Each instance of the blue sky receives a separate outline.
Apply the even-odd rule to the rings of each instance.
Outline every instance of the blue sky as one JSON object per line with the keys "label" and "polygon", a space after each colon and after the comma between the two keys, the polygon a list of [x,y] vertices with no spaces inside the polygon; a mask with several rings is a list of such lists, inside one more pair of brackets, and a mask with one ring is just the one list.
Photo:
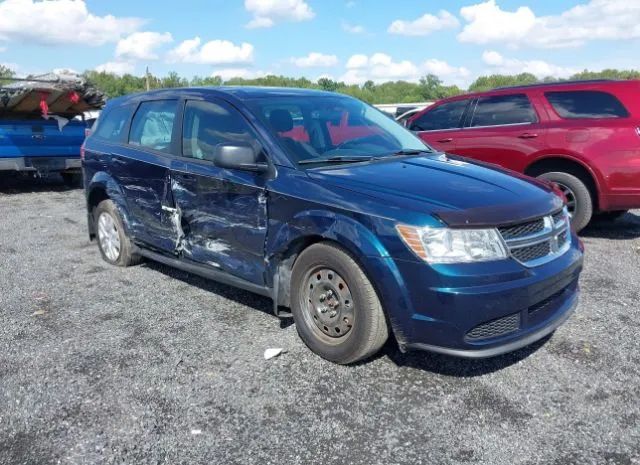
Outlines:
{"label": "blue sky", "polygon": [[22,74],[41,72],[56,68],[69,68],[79,71],[94,69],[141,74],[147,65],[156,74],[162,75],[174,70],[184,75],[258,76],[269,73],[316,78],[324,76],[355,83],[370,79],[380,82],[395,79],[415,80],[427,73],[438,74],[445,82],[466,86],[479,74],[531,72],[540,76],[551,75],[563,77],[585,68],[596,70],[608,67],[640,69],[636,51],[640,41],[640,2],[629,0],[475,0],[442,2],[433,0],[184,0],[176,2],[137,0],[86,0],[1,0],[0,5],[0,63],[9,64]]}

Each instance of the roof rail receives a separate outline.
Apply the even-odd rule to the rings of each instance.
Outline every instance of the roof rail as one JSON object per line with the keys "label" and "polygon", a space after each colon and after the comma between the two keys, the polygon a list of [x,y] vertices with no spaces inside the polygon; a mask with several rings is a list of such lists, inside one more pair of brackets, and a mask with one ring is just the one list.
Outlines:
{"label": "roof rail", "polygon": [[514,89],[520,88],[539,87],[561,85],[599,83],[606,82],[610,82],[621,81],[614,79],[597,79],[581,80],[570,80],[547,82],[540,82],[531,84],[527,84],[508,86],[502,86],[494,88],[491,90]]}

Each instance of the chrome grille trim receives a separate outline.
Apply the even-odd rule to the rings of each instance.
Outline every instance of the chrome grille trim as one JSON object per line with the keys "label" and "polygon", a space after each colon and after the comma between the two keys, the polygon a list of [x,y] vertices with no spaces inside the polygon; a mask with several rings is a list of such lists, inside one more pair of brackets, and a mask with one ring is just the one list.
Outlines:
{"label": "chrome grille trim", "polygon": [[[528,267],[535,267],[549,262],[567,252],[571,245],[570,223],[567,210],[563,209],[562,211],[519,225],[497,228],[501,235],[512,258]],[[515,230],[527,231],[533,229],[526,226],[530,224],[539,223],[542,219],[544,227],[537,232],[514,237],[512,233]],[[535,257],[524,261],[517,257]],[[542,253],[544,255],[536,256]]]}

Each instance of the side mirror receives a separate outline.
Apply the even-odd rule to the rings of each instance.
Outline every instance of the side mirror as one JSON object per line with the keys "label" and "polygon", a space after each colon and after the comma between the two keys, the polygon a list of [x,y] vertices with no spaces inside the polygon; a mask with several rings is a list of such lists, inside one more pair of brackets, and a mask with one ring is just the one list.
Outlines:
{"label": "side mirror", "polygon": [[267,164],[258,162],[260,152],[250,145],[238,144],[221,144],[215,147],[214,160],[214,164],[220,168],[260,172],[265,172],[269,169]]}

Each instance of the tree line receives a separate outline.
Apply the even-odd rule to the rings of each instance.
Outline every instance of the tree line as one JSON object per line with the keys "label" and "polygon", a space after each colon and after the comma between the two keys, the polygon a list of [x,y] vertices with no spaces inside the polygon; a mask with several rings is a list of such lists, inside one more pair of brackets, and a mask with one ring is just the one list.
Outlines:
{"label": "tree line", "polygon": [[[321,78],[315,81],[307,79],[273,75],[250,79],[238,77],[224,80],[221,76],[185,78],[174,71],[162,77],[152,75],[146,76],[135,76],[131,74],[117,75],[104,72],[86,71],[83,77],[111,98],[146,90],[147,83],[151,89],[197,86],[218,86],[225,85],[293,87],[314,89],[337,92],[350,95],[372,104],[393,103],[403,103],[431,101],[468,92],[488,90],[497,87],[560,81],[552,76],[541,79],[530,73],[522,73],[514,75],[505,75],[497,74],[477,77],[466,90],[454,85],[445,85],[440,78],[432,74],[424,76],[417,83],[399,80],[380,83],[368,81],[361,85],[349,84],[327,78]],[[640,79],[640,71],[628,70],[605,69],[597,72],[585,70],[568,78],[572,80],[603,79]],[[13,71],[0,65],[0,84],[4,83],[2,78],[14,75]]]}

